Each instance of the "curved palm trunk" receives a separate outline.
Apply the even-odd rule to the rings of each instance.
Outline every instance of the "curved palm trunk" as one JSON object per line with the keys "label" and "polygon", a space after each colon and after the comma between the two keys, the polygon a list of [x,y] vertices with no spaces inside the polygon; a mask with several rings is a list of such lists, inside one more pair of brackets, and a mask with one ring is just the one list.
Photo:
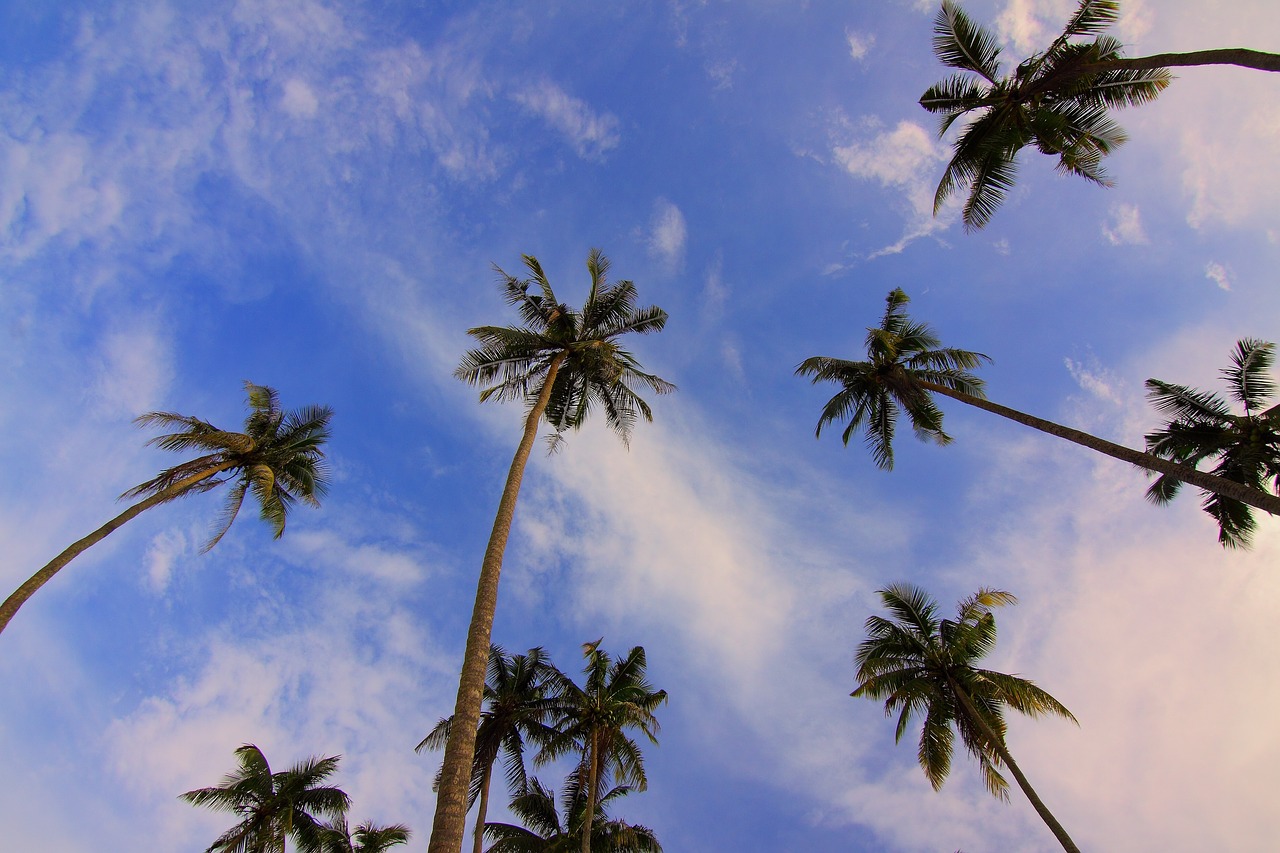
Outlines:
{"label": "curved palm trunk", "polygon": [[1239,501],[1274,515],[1280,514],[1280,496],[1272,495],[1237,482],[1144,452],[1135,450],[1077,430],[927,381],[919,381],[920,387],[998,415],[1145,469],[1170,476],[1219,495]]}
{"label": "curved palm trunk", "polygon": [[483,778],[479,797],[477,818],[473,830],[473,853],[483,853],[483,839],[492,774],[492,762],[486,769]]}
{"label": "curved palm trunk", "polygon": [[596,792],[599,781],[599,741],[598,732],[593,730],[591,736],[588,755],[588,769],[586,810],[584,815],[581,844],[581,853],[590,853],[591,832],[596,804]]}
{"label": "curved palm trunk", "polygon": [[460,853],[463,844],[468,791],[474,757],[476,731],[478,726],[501,568],[525,466],[536,438],[540,421],[550,398],[556,375],[567,354],[561,351],[552,359],[542,388],[526,419],[523,435],[510,467],[480,571],[475,604],[469,629],[453,719],[446,743],[428,853]]}
{"label": "curved palm trunk", "polygon": [[80,554],[141,513],[159,504],[177,497],[183,492],[224,470],[234,467],[233,463],[225,462],[179,482],[164,490],[133,505],[88,535],[74,542],[21,585],[0,606],[0,633],[4,629],[20,607],[59,571]]}
{"label": "curved palm trunk", "polygon": [[1280,72],[1280,55],[1244,48],[1224,48],[1181,53],[1166,53],[1142,57],[1124,58],[1091,64],[1085,67],[1085,73],[1120,69],[1143,70],[1172,67],[1184,67],[1210,65],[1232,65],[1261,71]]}
{"label": "curved palm trunk", "polygon": [[1044,804],[1021,771],[1009,752],[1002,737],[995,732],[973,704],[970,698],[957,681],[948,674],[946,679],[968,716],[977,726],[992,745],[1003,762],[1008,768],[1036,811],[1068,853],[1080,853],[1079,849],[1062,826]]}

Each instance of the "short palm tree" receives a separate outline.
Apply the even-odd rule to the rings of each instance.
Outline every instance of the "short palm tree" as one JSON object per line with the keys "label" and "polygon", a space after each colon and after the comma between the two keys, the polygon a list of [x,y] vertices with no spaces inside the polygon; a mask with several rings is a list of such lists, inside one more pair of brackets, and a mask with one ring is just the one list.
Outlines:
{"label": "short palm tree", "polygon": [[851,696],[885,701],[886,716],[899,713],[894,742],[900,741],[914,714],[924,715],[918,753],[919,764],[936,791],[949,775],[955,733],[981,766],[988,791],[1006,801],[1008,785],[998,768],[1006,767],[1066,851],[1079,850],[1040,799],[1007,749],[1004,707],[1035,717],[1050,714],[1076,720],[1058,700],[1026,679],[973,666],[993,650],[997,630],[991,608],[1017,602],[1010,593],[984,588],[959,604],[955,620],[939,619],[936,602],[919,587],[900,583],[877,591],[891,618],[873,615],[864,623],[868,638],[859,645],[856,655],[858,685]]}
{"label": "short palm tree", "polygon": [[318,817],[341,818],[349,807],[349,798],[341,789],[321,784],[336,771],[340,757],[310,758],[282,772],[273,772],[259,747],[247,743],[235,751],[240,766],[218,786],[187,791],[179,797],[191,804],[236,814],[242,819],[206,849],[206,853],[283,853],[287,838],[292,837],[304,851],[317,849],[321,828]]}
{"label": "short palm tree", "polygon": [[969,189],[962,215],[967,231],[984,227],[1015,181],[1017,152],[1029,145],[1059,158],[1058,169],[1109,186],[1100,159],[1127,140],[1123,131],[1110,117],[1109,110],[1149,102],[1172,81],[1168,67],[1227,63],[1267,71],[1280,71],[1280,55],[1244,49],[1226,49],[1125,58],[1121,42],[1103,32],[1119,19],[1119,0],[1083,0],[1050,47],[1020,63],[1011,75],[1001,75],[999,42],[991,32],[973,22],[954,0],[944,0],[934,25],[933,49],[941,62],[962,72],[929,88],[919,100],[924,109],[941,116],[940,137],[963,115],[975,115],[954,142],[953,154],[935,194],[935,213],[956,189]]}
{"label": "short palm tree", "polygon": [[429,853],[455,853],[462,848],[473,759],[501,569],[525,466],[543,419],[551,425],[553,450],[567,430],[580,428],[594,406],[604,410],[606,422],[625,442],[638,416],[651,421],[651,409],[635,390],[638,385],[662,395],[675,387],[657,376],[643,372],[634,356],[617,343],[621,335],[658,332],[666,325],[667,313],[656,307],[637,308],[635,284],[626,280],[610,284],[606,279],[609,263],[599,250],[590,251],[587,261],[591,288],[580,312],[559,301],[536,258],[526,255],[523,261],[532,277],[523,280],[497,269],[507,303],[515,307],[524,325],[516,327],[482,326],[468,331],[482,346],[465,354],[455,375],[470,384],[484,386],[480,400],[521,400],[528,407],[522,436],[509,470],[481,568],[453,717],[445,748]]}
{"label": "short palm tree", "polygon": [[[512,800],[509,808],[524,825],[492,823],[486,825],[485,833],[492,842],[486,853],[570,853],[580,848],[582,830],[587,807],[587,798],[578,777],[575,773],[567,782],[562,798],[565,813],[562,819],[557,811],[554,794],[533,777],[524,791]],[[610,803],[632,791],[628,786],[616,786],[598,799],[591,823],[591,844],[596,853],[661,853],[662,848],[651,829],[608,817],[607,810]]]}
{"label": "short palm tree", "polygon": [[[1265,492],[1280,492],[1280,405],[1268,405],[1277,388],[1268,373],[1274,363],[1275,344],[1253,339],[1238,340],[1230,366],[1221,372],[1231,398],[1243,407],[1243,414],[1233,414],[1230,403],[1215,394],[1155,379],[1146,380],[1149,400],[1171,418],[1160,428],[1145,436],[1148,453],[1196,467],[1203,461],[1217,459],[1213,474]],[[1247,547],[1257,526],[1249,505],[1236,499],[1206,491],[1203,507],[1219,524],[1219,542],[1225,547]],[[1183,481],[1170,475],[1163,475],[1150,488],[1147,496],[1160,505],[1174,499]]]}
{"label": "short palm tree", "polygon": [[328,425],[333,413],[328,407],[310,406],[288,412],[282,411],[276,390],[246,382],[248,413],[242,433],[224,431],[198,418],[167,412],[149,412],[135,419],[137,426],[169,428],[177,431],[154,437],[147,443],[173,452],[197,451],[203,454],[159,473],[156,477],[127,491],[121,498],[144,498],[93,532],[72,544],[28,579],[0,605],[0,632],[28,599],[70,561],[143,511],[187,495],[208,491],[229,481],[233,483],[211,538],[202,547],[207,552],[221,539],[233,522],[250,491],[259,505],[260,517],[273,527],[276,539],[283,535],[289,510],[299,500],[316,507],[327,489],[328,476],[322,447],[329,437]]}
{"label": "short palm tree", "polygon": [[320,827],[313,840],[299,847],[301,853],[386,853],[391,847],[406,843],[411,833],[404,825],[377,826],[370,822],[361,824],[351,831],[345,816],[341,816]]}
{"label": "short palm tree", "polygon": [[811,377],[813,383],[834,382],[842,389],[826,403],[818,423],[817,435],[827,423],[848,420],[843,436],[846,445],[852,435],[861,430],[878,466],[887,470],[893,467],[892,443],[899,411],[905,411],[918,437],[946,445],[951,439],[942,429],[942,414],[930,396],[937,393],[1115,458],[1274,514],[1280,512],[1280,497],[1261,490],[1248,480],[1236,481],[1229,469],[1217,475],[1197,470],[1191,457],[1184,460],[1134,450],[1074,429],[985,400],[982,381],[968,371],[991,359],[981,353],[941,347],[938,337],[927,324],[912,320],[905,312],[910,298],[899,288],[886,297],[886,310],[880,326],[868,329],[866,340],[868,361],[852,361],[828,357],[812,357],[799,364],[797,374]]}
{"label": "short palm tree", "polygon": [[[499,756],[503,757],[509,791],[524,791],[527,781],[524,754],[526,741],[538,746],[546,744],[555,732],[550,725],[559,703],[552,693],[552,687],[562,677],[541,647],[530,649],[526,655],[507,655],[501,647],[493,644],[490,651],[483,707],[476,735],[472,774],[468,799],[468,808],[478,800],[479,806],[474,829],[474,853],[482,853],[484,831],[487,815],[493,767]],[[450,717],[441,720],[414,750],[439,749],[446,745],[452,721]]]}
{"label": "short palm tree", "polygon": [[654,690],[646,675],[647,660],[643,647],[633,647],[627,655],[615,661],[599,647],[599,641],[584,645],[586,682],[581,687],[565,675],[558,691],[561,709],[553,737],[537,758],[541,762],[576,752],[579,756],[577,775],[585,789],[584,823],[580,836],[581,853],[590,853],[596,803],[604,791],[607,779],[634,790],[643,791],[647,786],[642,753],[637,743],[626,732],[636,728],[655,744],[659,724],[653,712],[668,699],[665,690]]}

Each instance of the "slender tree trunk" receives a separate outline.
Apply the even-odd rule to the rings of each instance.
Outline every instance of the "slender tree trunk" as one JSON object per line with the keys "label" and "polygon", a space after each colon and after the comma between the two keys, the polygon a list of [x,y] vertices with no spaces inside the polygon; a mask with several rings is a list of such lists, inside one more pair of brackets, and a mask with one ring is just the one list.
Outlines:
{"label": "slender tree trunk", "polygon": [[1280,514],[1280,497],[1247,486],[1243,484],[1147,453],[1135,450],[1077,430],[927,381],[919,381],[920,387],[965,403],[1115,458],[1160,474],[1164,474],[1213,493],[1242,502],[1271,514]]}
{"label": "slender tree trunk", "polygon": [[59,571],[80,554],[141,513],[159,504],[177,497],[190,488],[216,474],[233,467],[233,463],[225,462],[181,481],[168,488],[133,505],[91,533],[69,546],[21,585],[0,606],[0,633],[4,629],[20,607]]}
{"label": "slender tree trunk", "polygon": [[951,688],[959,700],[969,718],[975,722],[1011,772],[1036,811],[1052,832],[1067,853],[1080,853],[1079,849],[1062,826],[1043,803],[1010,754],[1001,736],[996,732],[973,704],[966,692],[956,680],[948,673],[947,678]]}
{"label": "slender tree trunk", "polygon": [[1183,67],[1213,65],[1232,65],[1261,71],[1280,72],[1280,55],[1244,48],[1224,48],[1181,53],[1165,53],[1143,57],[1123,58],[1096,63],[1085,66],[1085,73],[1120,69],[1143,70],[1172,67]]}
{"label": "slender tree trunk", "polygon": [[492,774],[492,763],[485,770],[479,797],[477,818],[473,830],[473,853],[483,853],[483,839]]}
{"label": "slender tree trunk", "polygon": [[599,779],[599,744],[598,731],[592,730],[588,755],[587,800],[583,823],[581,846],[581,853],[591,853],[591,833],[596,803],[596,791]]}
{"label": "slender tree trunk", "polygon": [[550,397],[556,376],[567,354],[561,351],[551,360],[543,386],[526,419],[523,435],[510,467],[480,571],[475,604],[469,629],[452,724],[446,744],[428,853],[460,853],[464,837],[468,790],[474,757],[475,741],[483,697],[483,691],[500,576],[505,548],[510,532],[524,469],[537,436],[539,424]]}

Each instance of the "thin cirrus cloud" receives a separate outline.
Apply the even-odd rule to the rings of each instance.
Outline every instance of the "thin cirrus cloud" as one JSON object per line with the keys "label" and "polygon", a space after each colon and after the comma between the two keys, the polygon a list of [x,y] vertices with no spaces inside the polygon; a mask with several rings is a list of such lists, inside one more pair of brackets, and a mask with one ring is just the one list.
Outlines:
{"label": "thin cirrus cloud", "polygon": [[611,114],[594,112],[585,101],[570,95],[557,85],[547,80],[543,81],[516,91],[512,95],[514,100],[563,135],[579,156],[585,159],[598,159],[621,142],[618,120]]}
{"label": "thin cirrus cloud", "polygon": [[678,269],[682,265],[687,238],[687,228],[685,218],[679,207],[664,198],[660,198],[654,202],[654,211],[650,222],[647,242],[651,255],[657,258],[670,270]]}

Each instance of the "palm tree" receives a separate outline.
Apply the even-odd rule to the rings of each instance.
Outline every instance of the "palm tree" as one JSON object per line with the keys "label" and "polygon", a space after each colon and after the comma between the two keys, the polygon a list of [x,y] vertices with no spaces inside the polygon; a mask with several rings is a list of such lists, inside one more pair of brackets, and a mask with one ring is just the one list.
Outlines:
{"label": "palm tree", "polygon": [[517,327],[482,326],[468,331],[482,346],[465,354],[455,375],[470,384],[485,386],[480,401],[522,399],[528,408],[522,436],[511,464],[481,568],[450,733],[446,743],[429,852],[456,853],[462,846],[469,785],[502,562],[525,465],[543,419],[552,426],[551,447],[556,448],[567,430],[580,428],[594,405],[603,408],[607,424],[625,441],[638,416],[651,420],[651,409],[632,387],[641,384],[659,395],[674,390],[674,386],[654,375],[643,372],[633,355],[618,345],[617,339],[627,333],[645,334],[662,330],[668,315],[658,307],[636,308],[636,289],[632,281],[607,282],[608,260],[594,248],[586,259],[591,281],[587,298],[580,312],[559,301],[536,258],[526,255],[523,260],[532,278],[520,279],[496,268],[507,302],[516,308],[524,325]]}
{"label": "palm tree", "polygon": [[406,843],[411,833],[404,825],[377,826],[370,822],[362,823],[351,832],[345,814],[320,827],[315,839],[305,846],[300,845],[300,853],[386,853],[391,847]]}
{"label": "palm tree", "polygon": [[[962,72],[928,88],[919,101],[926,110],[941,116],[940,137],[964,114],[977,114],[954,142],[953,154],[935,194],[935,214],[954,191],[967,186],[969,194],[962,210],[966,231],[984,227],[1015,181],[1017,153],[1028,144],[1059,158],[1058,169],[1109,186],[1100,159],[1127,140],[1123,130],[1110,118],[1109,109],[1143,104],[1155,98],[1172,80],[1168,67],[1227,63],[1267,71],[1280,71],[1280,55],[1238,48],[1125,58],[1121,42],[1102,33],[1119,18],[1119,0],[1082,0],[1064,28],[1047,49],[1020,63],[1011,75],[1001,75],[1000,47],[993,33],[974,23],[954,0],[944,0],[934,25],[933,50],[941,62]],[[1090,41],[1072,40],[1092,36]]]}
{"label": "palm tree", "polygon": [[1036,794],[1007,749],[1003,710],[1006,706],[1034,718],[1048,713],[1076,721],[1060,702],[1025,678],[977,668],[973,664],[994,649],[997,628],[990,608],[1017,602],[1012,594],[984,588],[959,604],[956,620],[938,619],[936,602],[921,588],[901,583],[877,591],[892,618],[873,615],[864,623],[868,638],[859,645],[855,659],[859,683],[851,696],[885,700],[886,717],[899,712],[894,741],[899,743],[914,713],[924,714],[918,753],[919,764],[935,790],[939,789],[949,773],[955,732],[981,766],[988,791],[1007,802],[1007,784],[998,767],[1007,767],[1032,804],[1067,852],[1079,850]]}
{"label": "palm tree", "polygon": [[308,759],[284,771],[273,773],[261,749],[248,743],[235,750],[240,768],[225,777],[220,786],[197,789],[181,794],[180,798],[194,805],[235,813],[243,819],[207,847],[207,853],[283,853],[287,837],[293,837],[303,849],[315,849],[321,829],[316,817],[342,818],[349,805],[349,797],[340,789],[322,784],[337,768],[340,756]]}
{"label": "palm tree", "polygon": [[830,381],[843,387],[824,407],[816,431],[819,436],[826,423],[849,420],[842,437],[846,445],[853,434],[862,429],[877,465],[889,471],[894,466],[892,445],[899,408],[906,412],[918,437],[946,445],[951,439],[942,429],[942,414],[929,395],[938,393],[1115,458],[1274,514],[1280,513],[1280,497],[1261,490],[1248,480],[1236,481],[1230,468],[1215,475],[1195,469],[1196,458],[1179,459],[1134,450],[1068,427],[985,400],[982,381],[968,371],[991,359],[981,353],[940,347],[938,337],[927,324],[911,320],[904,310],[910,298],[899,288],[886,297],[887,308],[879,327],[868,329],[866,340],[868,361],[851,361],[827,357],[811,357],[800,364],[795,373],[811,377],[813,384]]}
{"label": "palm tree", "polygon": [[224,431],[198,418],[167,412],[147,412],[133,421],[139,426],[170,428],[178,431],[152,438],[148,443],[170,451],[204,451],[201,456],[160,472],[156,477],[125,492],[121,498],[146,497],[63,551],[26,581],[0,605],[0,632],[28,599],[70,561],[143,511],[187,495],[208,491],[228,481],[234,481],[214,531],[201,550],[208,551],[222,538],[237,516],[247,494],[251,491],[259,504],[261,518],[273,527],[275,539],[283,535],[289,510],[299,500],[316,507],[327,489],[328,476],[322,448],[329,437],[328,424],[333,414],[329,407],[310,406],[284,413],[275,389],[246,382],[248,413],[243,433]]}
{"label": "palm tree", "polygon": [[[525,826],[498,823],[487,824],[484,831],[493,842],[486,853],[569,853],[579,848],[587,801],[577,773],[568,779],[563,796],[565,814],[562,820],[556,809],[554,794],[535,778],[531,779],[526,789],[512,800],[510,808]],[[616,786],[597,801],[591,825],[591,844],[596,853],[661,853],[662,848],[650,828],[607,817],[607,808],[610,803],[633,790],[626,786]]]}
{"label": "palm tree", "polygon": [[636,742],[626,734],[628,729],[638,729],[654,744],[659,726],[653,711],[668,699],[665,690],[654,690],[646,675],[646,656],[643,647],[636,646],[624,657],[615,661],[599,647],[601,639],[584,645],[586,683],[581,687],[563,675],[559,691],[562,710],[555,726],[555,735],[538,756],[539,763],[571,753],[579,753],[580,761],[576,772],[585,785],[585,814],[581,837],[581,853],[590,853],[593,817],[607,778],[635,790],[644,791],[647,787],[642,754]]}
{"label": "palm tree", "polygon": [[[1280,405],[1267,406],[1277,387],[1266,373],[1274,364],[1275,344],[1253,339],[1241,339],[1232,355],[1232,365],[1221,371],[1231,397],[1245,409],[1242,415],[1232,413],[1230,403],[1211,393],[1155,379],[1147,379],[1148,397],[1159,410],[1171,416],[1162,427],[1146,436],[1147,452],[1194,467],[1206,459],[1218,459],[1213,474],[1265,492],[1280,490]],[[1202,507],[1219,523],[1219,542],[1225,547],[1248,547],[1257,524],[1248,505],[1236,499],[1207,491]],[[1183,482],[1172,475],[1163,475],[1148,489],[1148,497],[1161,505],[1173,500]]]}
{"label": "palm tree", "polygon": [[[541,647],[530,649],[526,655],[507,655],[501,647],[493,645],[490,650],[487,679],[484,688],[484,705],[476,734],[475,751],[468,800],[468,810],[478,799],[479,807],[473,832],[475,853],[481,853],[488,806],[493,767],[499,756],[503,756],[509,790],[524,791],[527,782],[524,756],[525,738],[537,745],[545,744],[555,732],[548,724],[559,706],[550,689],[562,677]],[[446,745],[453,719],[449,717],[441,720],[414,750],[439,749]]]}

